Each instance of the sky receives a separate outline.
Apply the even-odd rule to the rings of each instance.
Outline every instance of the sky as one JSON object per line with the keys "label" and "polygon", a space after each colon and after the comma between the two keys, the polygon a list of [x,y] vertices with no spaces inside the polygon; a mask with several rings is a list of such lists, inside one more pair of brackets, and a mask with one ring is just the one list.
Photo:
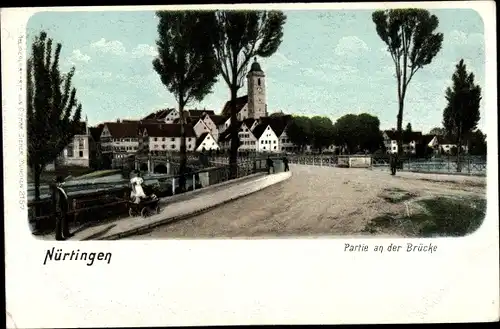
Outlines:
{"label": "sky", "polygon": [[[385,45],[378,36],[371,18],[372,10],[296,10],[284,12],[287,16],[282,43],[277,52],[268,58],[257,58],[266,76],[268,109],[270,113],[280,111],[291,114],[328,116],[333,122],[344,114],[370,113],[380,119],[382,129],[390,129],[396,126],[397,94],[394,65]],[[62,44],[60,67],[65,73],[73,66],[77,69],[72,83],[77,89],[77,96],[82,105],[83,117],[87,116],[91,125],[119,119],[137,119],[159,109],[177,107],[175,99],[162,84],[151,64],[156,54],[157,20],[154,11],[110,11],[94,12],[41,12],[32,16],[27,25],[28,53],[33,38],[43,30],[47,32],[49,37]],[[444,34],[443,47],[431,64],[418,71],[410,83],[405,102],[403,124],[411,123],[413,130],[427,132],[434,127],[441,126],[443,109],[446,105],[444,94],[458,61],[463,58],[469,71],[473,72],[479,85],[484,89],[485,74],[484,25],[479,13],[468,9],[429,10],[439,18],[438,31]],[[192,103],[188,108],[205,108],[219,113],[229,97],[229,88],[220,76],[212,92],[201,103]],[[485,130],[484,100],[481,105],[481,118],[478,127]],[[246,95],[246,84],[239,92],[239,96]]]}

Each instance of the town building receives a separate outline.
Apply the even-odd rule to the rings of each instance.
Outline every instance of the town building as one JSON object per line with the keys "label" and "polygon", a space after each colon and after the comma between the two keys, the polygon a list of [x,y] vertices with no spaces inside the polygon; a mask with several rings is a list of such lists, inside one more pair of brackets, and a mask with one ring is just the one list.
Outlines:
{"label": "town building", "polygon": [[67,166],[90,167],[97,156],[97,146],[89,130],[87,117],[84,122],[80,122],[77,127],[77,133],[73,137],[71,141],[63,150],[56,160],[57,166]]}

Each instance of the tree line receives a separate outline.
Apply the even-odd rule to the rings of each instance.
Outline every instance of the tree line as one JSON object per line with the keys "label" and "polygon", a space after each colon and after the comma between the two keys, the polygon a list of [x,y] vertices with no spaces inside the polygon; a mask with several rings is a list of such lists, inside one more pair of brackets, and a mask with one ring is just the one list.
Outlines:
{"label": "tree line", "polygon": [[357,114],[348,114],[341,117],[334,123],[328,117],[316,116],[311,117],[303,116],[293,116],[287,128],[287,135],[292,143],[298,146],[300,151],[303,151],[308,144],[320,152],[333,144],[339,147],[340,152],[350,154],[367,151],[371,153],[383,148],[383,142],[382,133],[380,130],[380,122],[378,118],[367,113]]}

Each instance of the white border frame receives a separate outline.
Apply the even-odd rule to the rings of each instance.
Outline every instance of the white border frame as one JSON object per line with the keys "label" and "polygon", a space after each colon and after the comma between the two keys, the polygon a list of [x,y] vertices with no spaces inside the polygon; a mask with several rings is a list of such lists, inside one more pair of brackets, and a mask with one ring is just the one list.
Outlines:
{"label": "white border frame", "polygon": [[[418,239],[392,240],[376,238],[356,239],[356,243],[367,243],[370,247],[395,243],[434,243],[439,249],[433,254],[382,253],[343,253],[343,247],[347,237],[324,239],[214,240],[118,241],[66,242],[62,245],[33,239],[26,225],[26,197],[25,102],[24,79],[26,51],[26,39],[18,45],[19,37],[24,36],[28,18],[38,11],[78,11],[178,9],[210,8],[215,9],[256,8],[277,9],[367,9],[415,6],[415,3],[262,4],[244,5],[90,7],[82,8],[28,8],[2,9],[2,66],[3,110],[5,235],[6,255],[5,259],[8,326],[27,328],[45,327],[132,326],[179,325],[379,323],[488,321],[498,320],[499,308],[497,139],[496,30],[495,3],[491,1],[419,2],[417,7],[440,8],[472,8],[483,17],[486,59],[484,95],[487,119],[488,158],[487,215],[484,224],[472,235],[462,238]],[[46,249],[53,247],[113,252],[111,265],[98,264],[88,267],[79,262],[54,262],[46,266],[42,264]]]}

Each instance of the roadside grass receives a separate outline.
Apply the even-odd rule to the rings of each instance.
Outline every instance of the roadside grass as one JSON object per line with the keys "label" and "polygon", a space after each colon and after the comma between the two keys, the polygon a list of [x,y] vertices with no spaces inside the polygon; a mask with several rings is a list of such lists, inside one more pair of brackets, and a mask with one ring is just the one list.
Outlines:
{"label": "roadside grass", "polygon": [[374,234],[386,231],[395,231],[406,236],[423,237],[430,237],[451,236],[456,237],[465,236],[474,232],[480,227],[485,217],[486,211],[486,199],[477,197],[463,198],[447,197],[443,196],[434,198],[416,201],[412,206],[413,213],[407,216],[401,214],[387,213],[372,219],[365,227],[363,231]]}
{"label": "roadside grass", "polygon": [[395,204],[396,203],[400,203],[409,200],[418,196],[418,194],[406,191],[402,189],[398,188],[393,188],[389,189],[385,189],[383,194],[378,195],[387,202]]}

